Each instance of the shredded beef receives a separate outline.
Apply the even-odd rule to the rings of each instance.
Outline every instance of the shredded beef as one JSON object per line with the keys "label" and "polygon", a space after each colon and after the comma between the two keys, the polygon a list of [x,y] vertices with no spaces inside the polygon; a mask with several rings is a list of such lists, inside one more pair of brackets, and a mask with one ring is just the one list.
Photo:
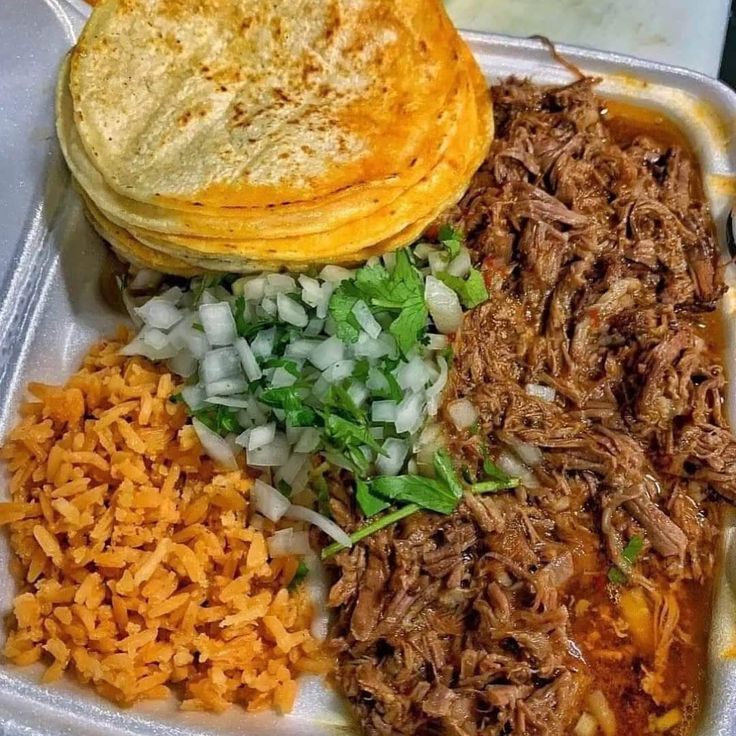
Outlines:
{"label": "shredded beef", "polygon": [[[366,734],[508,734],[552,736],[571,733],[592,688],[602,687],[587,642],[572,636],[585,607],[571,608],[588,586],[607,586],[606,572],[615,564],[645,586],[672,621],[665,643],[655,642],[656,653],[632,655],[627,687],[643,689],[659,705],[665,705],[662,669],[689,641],[678,625],[676,591],[696,589],[712,576],[719,519],[714,494],[736,501],[736,444],[723,416],[724,372],[718,357],[703,338],[700,323],[724,292],[710,215],[688,152],[641,135],[622,143],[614,137],[590,79],[560,88],[542,88],[513,80],[493,88],[497,140],[462,201],[442,219],[460,228],[489,289],[490,300],[468,314],[454,344],[454,368],[445,400],[468,397],[480,412],[478,432],[458,432],[446,425],[452,448],[469,474],[480,474],[485,451],[496,457],[525,442],[543,450],[543,462],[532,470],[538,482],[508,494],[467,497],[452,516],[419,513],[336,556],[337,579],[329,603],[337,608],[331,637],[339,658],[337,681],[350,700]],[[633,571],[624,549],[637,536],[645,548]],[[544,384],[557,392],[551,403],[527,392],[527,384]],[[351,527],[360,522],[357,510],[343,497],[340,507]]]}

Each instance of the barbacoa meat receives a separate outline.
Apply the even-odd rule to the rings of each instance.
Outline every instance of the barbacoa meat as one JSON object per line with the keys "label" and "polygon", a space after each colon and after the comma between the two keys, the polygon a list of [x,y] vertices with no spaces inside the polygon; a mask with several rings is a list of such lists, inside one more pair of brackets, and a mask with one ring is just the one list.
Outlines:
{"label": "barbacoa meat", "polygon": [[[506,495],[467,496],[454,516],[419,513],[335,558],[337,580],[329,602],[338,609],[331,636],[338,658],[337,680],[367,734],[416,734],[561,736],[572,732],[592,689],[602,689],[625,731],[647,730],[646,716],[685,703],[677,672],[667,673],[696,643],[681,626],[687,611],[686,589],[697,599],[712,578],[719,518],[718,496],[736,501],[736,444],[723,416],[724,372],[718,357],[703,336],[702,322],[724,292],[713,228],[696,169],[686,151],[639,134],[624,142],[614,135],[591,79],[560,88],[541,88],[513,80],[493,88],[497,139],[464,199],[442,219],[461,229],[489,288],[490,300],[467,315],[454,346],[454,369],[445,400],[469,398],[480,412],[478,432],[457,432],[447,424],[451,447],[468,473],[480,475],[485,452],[497,457],[524,442],[542,450],[544,460],[533,470],[537,481]],[[660,624],[654,639],[626,659],[631,636],[600,613],[619,594],[606,576],[614,564],[627,571],[650,597]],[[342,493],[338,508],[349,527],[360,523],[359,514]],[[624,553],[634,536],[645,545],[632,572]],[[555,389],[555,401],[546,401],[526,391],[531,383]],[[597,613],[586,613],[595,597],[603,602]],[[597,648],[607,653],[612,665],[598,662]]]}

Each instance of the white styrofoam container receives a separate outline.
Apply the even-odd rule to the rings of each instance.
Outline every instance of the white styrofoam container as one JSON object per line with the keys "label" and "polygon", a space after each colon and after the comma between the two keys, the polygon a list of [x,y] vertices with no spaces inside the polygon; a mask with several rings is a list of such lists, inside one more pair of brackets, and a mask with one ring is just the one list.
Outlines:
{"label": "white styrofoam container", "polygon": [[[83,219],[78,199],[72,191],[56,145],[53,127],[52,92],[58,63],[80,30],[88,9],[80,0],[30,0],[3,4],[0,19],[0,221],[0,361],[0,436],[10,427],[27,380],[59,381],[76,369],[80,357],[96,338],[112,331],[120,319],[102,302],[97,285],[104,252],[99,241]],[[103,731],[111,736],[153,735],[192,736],[205,733],[227,736],[242,733],[299,736],[353,732],[339,698],[316,679],[304,680],[294,713],[282,718],[268,713],[251,717],[235,706],[222,715],[180,713],[173,702],[145,704],[121,711],[70,679],[47,688],[38,684],[39,668],[16,668],[0,661],[0,736],[46,736],[64,734],[95,736]],[[736,193],[736,95],[718,82],[692,72],[616,55],[561,46],[558,51],[589,73],[601,77],[600,93],[610,97],[660,110],[681,126],[698,156],[721,239],[724,243],[726,214]],[[719,584],[709,653],[708,694],[697,736],[736,734],[736,662],[723,657],[725,649],[736,642],[736,575],[722,574]],[[539,42],[469,32],[465,35],[490,82],[511,75],[527,77],[540,84],[569,82],[572,77]],[[0,612],[9,611],[16,586],[8,571],[9,553],[4,537],[0,546]],[[736,337],[731,320],[726,320],[728,335],[727,367],[734,376]],[[736,540],[727,554],[724,570],[736,569]],[[736,419],[734,385],[728,391],[732,419]],[[734,299],[728,294],[725,309],[729,313]],[[730,544],[731,531],[727,531],[724,548]]]}

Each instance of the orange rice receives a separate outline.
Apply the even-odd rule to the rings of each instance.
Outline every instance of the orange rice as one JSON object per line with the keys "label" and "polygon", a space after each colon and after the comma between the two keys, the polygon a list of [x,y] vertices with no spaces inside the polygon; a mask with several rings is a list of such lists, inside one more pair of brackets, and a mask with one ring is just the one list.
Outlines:
{"label": "orange rice", "polygon": [[43,681],[54,681],[68,668],[107,697],[125,706],[138,700],[167,698],[171,685],[186,709],[222,710],[235,701],[252,711],[272,707],[284,713],[292,708],[297,688],[295,677],[301,672],[324,673],[330,666],[309,631],[313,611],[303,585],[292,593],[287,588],[299,564],[293,556],[269,560],[266,542],[270,530],[248,527],[248,499],[251,481],[243,471],[220,474],[203,452],[182,407],[169,400],[177,385],[169,373],[147,361],[117,354],[129,335],[121,332],[117,341],[99,343],[84,360],[83,368],[62,388],[32,383],[28,390],[39,400],[23,405],[21,422],[12,432],[0,454],[11,470],[10,503],[0,503],[0,524],[8,524],[22,590],[15,600],[4,655],[18,665],[47,662]]}

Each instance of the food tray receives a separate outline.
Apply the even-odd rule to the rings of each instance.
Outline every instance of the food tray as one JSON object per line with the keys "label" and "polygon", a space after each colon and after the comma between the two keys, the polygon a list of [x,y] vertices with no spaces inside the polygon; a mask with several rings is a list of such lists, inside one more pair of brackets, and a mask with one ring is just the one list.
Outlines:
{"label": "food tray", "polygon": [[[99,240],[83,218],[78,198],[72,191],[55,140],[53,121],[53,90],[57,66],[83,24],[88,8],[79,0],[30,0],[3,5],[0,27],[0,135],[2,139],[0,207],[0,393],[5,400],[0,408],[0,435],[4,435],[13,422],[25,383],[30,380],[59,381],[71,373],[90,344],[100,335],[112,332],[120,319],[101,299],[97,281],[105,257]],[[39,668],[17,668],[0,662],[0,736],[71,734],[77,736],[126,735],[263,734],[277,732],[282,736],[313,736],[351,731],[337,696],[317,680],[302,680],[295,712],[281,719],[271,714],[247,716],[237,706],[220,716],[178,712],[173,702],[145,704],[126,710],[118,709],[69,679],[48,688],[38,684]],[[726,214],[736,194],[736,95],[721,84],[697,73],[607,53],[562,46],[558,50],[587,72],[602,78],[600,91],[609,97],[665,111],[683,130],[701,162],[706,192],[713,208],[722,244],[725,240]],[[708,695],[697,736],[736,734],[736,661],[723,658],[724,651],[736,641],[736,573],[723,573],[719,582],[709,653]],[[563,83],[573,79],[540,42],[468,32],[465,36],[490,81],[510,75],[529,77],[537,83]],[[15,585],[8,570],[9,551],[4,536],[0,541],[0,612],[10,610]],[[736,327],[726,318],[727,370],[736,378]],[[736,539],[729,530],[723,543],[727,561],[722,570],[736,570]],[[728,390],[731,421],[736,426],[736,380]],[[724,308],[729,315],[736,305],[733,287],[725,299]]]}

